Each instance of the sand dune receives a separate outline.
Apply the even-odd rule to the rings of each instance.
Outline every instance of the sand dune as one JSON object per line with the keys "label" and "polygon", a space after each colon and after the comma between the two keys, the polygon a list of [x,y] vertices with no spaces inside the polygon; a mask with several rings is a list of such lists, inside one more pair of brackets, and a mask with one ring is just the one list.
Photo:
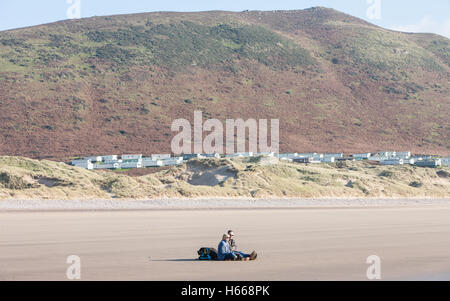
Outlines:
{"label": "sand dune", "polygon": [[135,177],[103,171],[90,171],[60,163],[49,161],[40,161],[16,157],[0,157],[0,200],[9,199],[83,200],[102,199],[145,200],[167,198],[251,198],[255,199],[276,198],[393,198],[450,198],[450,168],[422,168],[411,166],[376,166],[369,162],[355,162],[309,165],[283,162],[273,165],[264,165],[262,157],[249,158],[192,160],[183,165],[161,170],[157,172],[153,169],[148,169],[151,174]]}

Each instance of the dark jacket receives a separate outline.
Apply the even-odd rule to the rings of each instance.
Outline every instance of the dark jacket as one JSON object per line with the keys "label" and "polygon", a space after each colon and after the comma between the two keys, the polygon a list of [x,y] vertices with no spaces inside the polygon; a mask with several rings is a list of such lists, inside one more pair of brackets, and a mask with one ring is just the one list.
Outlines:
{"label": "dark jacket", "polygon": [[233,250],[236,248],[236,243],[234,239],[230,239],[228,242],[230,246],[230,249]]}

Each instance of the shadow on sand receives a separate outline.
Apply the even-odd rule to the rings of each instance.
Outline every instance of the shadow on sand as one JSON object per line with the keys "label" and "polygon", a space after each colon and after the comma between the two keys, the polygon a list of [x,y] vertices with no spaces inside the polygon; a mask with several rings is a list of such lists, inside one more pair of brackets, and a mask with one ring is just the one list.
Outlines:
{"label": "shadow on sand", "polygon": [[150,261],[154,261],[171,262],[192,262],[201,261],[198,259],[155,259],[149,258]]}

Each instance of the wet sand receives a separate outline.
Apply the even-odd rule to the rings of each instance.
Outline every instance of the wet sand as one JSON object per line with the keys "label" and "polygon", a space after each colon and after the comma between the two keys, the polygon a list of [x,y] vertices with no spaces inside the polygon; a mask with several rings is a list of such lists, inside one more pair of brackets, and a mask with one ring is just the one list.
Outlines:
{"label": "wet sand", "polygon": [[[433,206],[357,208],[249,209],[106,211],[76,211],[56,212],[42,211],[0,212],[0,280],[66,280],[67,259],[68,255],[78,255],[81,259],[81,280],[366,280],[367,256],[380,255],[382,280],[450,280],[450,205]],[[260,257],[255,262],[196,262],[196,251],[203,246],[217,247],[221,234],[231,227],[237,234],[236,240],[240,250],[249,252],[256,249]]]}

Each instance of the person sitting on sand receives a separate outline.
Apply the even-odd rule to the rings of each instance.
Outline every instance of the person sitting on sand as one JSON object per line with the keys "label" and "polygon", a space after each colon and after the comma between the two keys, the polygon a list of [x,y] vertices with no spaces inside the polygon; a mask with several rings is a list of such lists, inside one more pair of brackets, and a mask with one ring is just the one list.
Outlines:
{"label": "person sitting on sand", "polygon": [[237,246],[236,245],[235,239],[232,237],[234,237],[234,233],[233,230],[228,230],[227,233],[230,237],[229,241],[228,242],[230,246],[231,250],[236,251]]}
{"label": "person sitting on sand", "polygon": [[230,249],[236,254],[243,260],[255,260],[257,256],[256,252],[254,251],[250,254],[242,253],[244,252],[237,251],[237,248],[235,240],[233,237],[235,236],[233,231],[232,230],[228,230],[228,232],[227,232],[230,238],[228,242],[230,246]]}
{"label": "person sitting on sand", "polygon": [[228,260],[235,260],[237,257],[231,250],[229,243],[230,237],[228,234],[224,234],[221,241],[218,246],[218,255],[217,260],[221,261]]}

